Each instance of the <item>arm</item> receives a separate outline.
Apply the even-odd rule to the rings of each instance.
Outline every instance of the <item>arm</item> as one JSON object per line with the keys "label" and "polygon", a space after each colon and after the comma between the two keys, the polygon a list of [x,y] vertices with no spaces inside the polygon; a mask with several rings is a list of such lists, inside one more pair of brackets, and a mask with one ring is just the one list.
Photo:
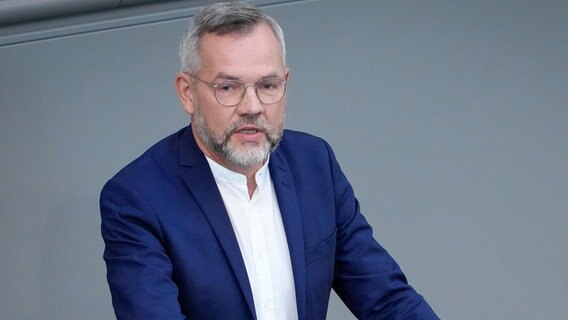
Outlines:
{"label": "arm", "polygon": [[340,168],[330,147],[326,144],[329,153],[336,200],[337,245],[336,250],[335,271],[333,287],[339,296],[358,319],[409,320],[429,320],[439,319],[424,299],[408,284],[404,275],[394,259],[373,238],[372,229],[360,212],[358,203],[354,195],[353,190]]}
{"label": "arm", "polygon": [[162,245],[160,228],[152,208],[145,198],[135,187],[121,181],[117,178],[113,178],[102,190],[100,201],[102,224],[101,229],[105,244],[104,258],[107,266],[107,278],[111,291],[114,309],[118,320],[125,319],[185,319],[181,312],[178,300],[178,290],[176,285],[172,280],[172,265]]}

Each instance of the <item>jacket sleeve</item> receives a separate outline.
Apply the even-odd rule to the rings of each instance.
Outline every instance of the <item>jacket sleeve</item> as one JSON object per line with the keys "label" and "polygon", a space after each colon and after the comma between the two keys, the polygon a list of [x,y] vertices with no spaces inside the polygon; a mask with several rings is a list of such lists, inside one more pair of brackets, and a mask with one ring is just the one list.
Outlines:
{"label": "jacket sleeve", "polygon": [[402,271],[392,257],[377,242],[373,237],[372,229],[360,212],[359,205],[352,188],[341,170],[329,145],[326,143],[330,159],[333,182],[336,211],[337,237],[335,266],[333,288],[346,305],[358,319],[405,320],[424,320],[439,319],[421,295],[416,292],[408,283]]}
{"label": "jacket sleeve", "polygon": [[101,229],[105,244],[104,257],[107,267],[107,278],[110,288],[114,308],[118,320],[127,319],[185,319],[181,312],[178,300],[178,288],[172,280],[172,265],[162,245],[160,227],[152,208],[141,193],[133,186],[126,183],[115,177],[105,185],[101,193],[100,204],[102,222]]}

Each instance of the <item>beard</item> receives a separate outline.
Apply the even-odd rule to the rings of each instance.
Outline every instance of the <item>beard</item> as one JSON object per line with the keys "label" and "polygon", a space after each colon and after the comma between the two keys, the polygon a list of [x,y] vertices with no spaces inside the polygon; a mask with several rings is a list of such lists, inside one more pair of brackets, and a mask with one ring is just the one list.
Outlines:
{"label": "beard", "polygon": [[[200,105],[195,105],[195,112],[192,117],[192,124],[197,130],[199,137],[207,148],[228,161],[240,167],[249,167],[264,162],[272,151],[276,149],[282,137],[283,131],[283,122],[277,129],[271,126],[257,115],[247,115],[232,123],[227,127],[223,133],[219,136],[211,129],[200,113]],[[231,137],[238,129],[245,125],[254,125],[265,134],[266,140],[262,142],[245,142],[240,145],[231,144]]]}

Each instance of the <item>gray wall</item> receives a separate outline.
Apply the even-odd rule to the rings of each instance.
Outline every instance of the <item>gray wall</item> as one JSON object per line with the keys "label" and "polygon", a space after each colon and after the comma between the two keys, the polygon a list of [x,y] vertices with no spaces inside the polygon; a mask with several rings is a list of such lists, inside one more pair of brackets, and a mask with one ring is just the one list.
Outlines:
{"label": "gray wall", "polygon": [[[411,282],[424,295],[443,319],[562,319],[568,300],[568,160],[568,6],[566,1],[369,1],[323,0],[267,7],[267,11],[279,20],[286,32],[292,78],[289,86],[288,127],[324,136],[332,145],[356,192],[378,239],[401,264]],[[99,234],[98,194],[105,180],[156,141],[188,123],[173,90],[173,77],[177,69],[177,44],[187,22],[184,18],[0,47],[0,319],[113,319],[102,257],[103,244]],[[334,296],[329,319],[350,319],[346,310]]]}

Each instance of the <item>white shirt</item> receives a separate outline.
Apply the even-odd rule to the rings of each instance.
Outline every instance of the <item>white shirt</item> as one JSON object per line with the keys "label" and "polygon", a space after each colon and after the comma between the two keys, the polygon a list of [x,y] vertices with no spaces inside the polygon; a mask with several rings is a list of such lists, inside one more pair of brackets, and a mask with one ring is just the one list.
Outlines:
{"label": "white shirt", "polygon": [[293,274],[287,241],[275,192],[268,168],[268,159],[255,175],[257,187],[249,199],[246,176],[232,171],[207,158],[210,167],[222,197],[235,233],[246,268],[253,296],[257,318],[259,320],[298,320]]}

